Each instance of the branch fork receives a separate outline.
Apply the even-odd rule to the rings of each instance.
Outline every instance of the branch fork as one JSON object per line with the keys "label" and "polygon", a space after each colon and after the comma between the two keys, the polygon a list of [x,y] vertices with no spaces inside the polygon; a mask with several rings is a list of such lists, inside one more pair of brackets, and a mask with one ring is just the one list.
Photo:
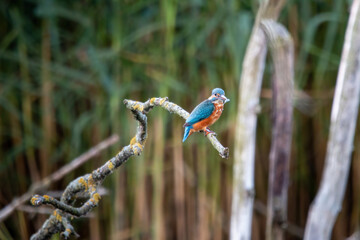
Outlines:
{"label": "branch fork", "polygon": [[[131,100],[124,100],[125,106],[131,111],[138,123],[137,131],[135,135],[130,141],[129,145],[126,146],[112,158],[102,166],[95,170],[91,174],[87,174],[76,179],[69,183],[62,195],[60,201],[48,195],[34,195],[31,199],[31,205],[38,206],[45,204],[50,205],[56,208],[53,214],[45,222],[38,232],[31,236],[31,240],[48,239],[54,234],[60,232],[63,238],[68,239],[71,235],[78,236],[70,222],[73,217],[80,217],[85,215],[98,205],[101,197],[97,190],[98,186],[102,183],[105,178],[111,174],[117,168],[129,159],[132,155],[141,155],[147,138],[147,115],[153,107],[158,106],[163,108],[172,113],[174,113],[185,119],[189,116],[189,113],[179,106],[171,102],[166,98],[152,98],[143,103]],[[228,158],[229,154],[229,149],[222,146],[220,142],[216,139],[216,134],[212,133],[206,136],[214,147],[219,153],[221,157]],[[79,194],[84,195],[89,199],[79,207],[73,207]]]}

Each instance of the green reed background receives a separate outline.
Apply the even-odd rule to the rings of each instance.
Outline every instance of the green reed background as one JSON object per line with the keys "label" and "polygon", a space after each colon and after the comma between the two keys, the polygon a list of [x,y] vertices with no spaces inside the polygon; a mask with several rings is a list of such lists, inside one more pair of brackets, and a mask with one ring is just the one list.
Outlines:
{"label": "green reed background", "polygon": [[[212,1],[139,0],[73,1],[66,0],[20,1],[5,0],[0,3],[0,202],[1,208],[28,189],[31,183],[48,175],[113,133],[119,134],[121,142],[50,187],[52,191],[62,191],[71,180],[98,167],[128,143],[135,132],[136,123],[121,101],[126,98],[142,101],[155,96],[168,96],[170,100],[190,111],[216,87],[222,87],[230,99],[220,120],[212,127],[222,143],[230,148],[230,159],[222,160],[205,138],[197,133],[182,144],[183,120],[160,109],[154,109],[149,115],[149,137],[142,156],[132,158],[103,184],[109,190],[92,217],[74,220],[74,227],[84,239],[228,239],[231,208],[233,146],[239,82],[243,59],[258,5],[257,1],[218,0]],[[279,19],[289,30],[294,39],[296,54],[296,87],[312,97],[312,102],[302,98],[296,99],[291,176],[289,195],[289,221],[304,229],[308,210],[321,178],[329,128],[331,104],[348,15],[349,1],[294,0],[288,1]],[[268,161],[271,134],[271,102],[269,95],[272,62],[268,60],[262,96],[262,111],[259,116],[256,152],[256,201],[266,204]],[[354,157],[344,204],[333,233],[334,239],[344,239],[359,226],[360,209],[359,180],[360,172],[359,131],[357,127]],[[17,211],[0,225],[0,239],[28,239],[46,219],[46,215]],[[264,239],[266,217],[255,210],[253,224],[253,239]],[[298,239],[290,234],[287,239]]]}

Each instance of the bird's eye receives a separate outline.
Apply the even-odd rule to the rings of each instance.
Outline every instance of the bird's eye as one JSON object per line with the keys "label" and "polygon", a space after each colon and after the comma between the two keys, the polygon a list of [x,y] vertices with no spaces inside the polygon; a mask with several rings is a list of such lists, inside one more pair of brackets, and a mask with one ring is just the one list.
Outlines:
{"label": "bird's eye", "polygon": [[217,93],[214,95],[217,97],[219,97],[219,94]]}

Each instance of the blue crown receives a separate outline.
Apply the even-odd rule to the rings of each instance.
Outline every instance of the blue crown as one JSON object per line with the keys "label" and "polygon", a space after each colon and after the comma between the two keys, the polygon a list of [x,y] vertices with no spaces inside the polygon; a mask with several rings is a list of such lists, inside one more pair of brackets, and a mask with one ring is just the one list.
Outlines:
{"label": "blue crown", "polygon": [[219,88],[216,88],[212,90],[212,95],[217,94],[217,93],[221,95],[225,95],[225,93],[223,89]]}

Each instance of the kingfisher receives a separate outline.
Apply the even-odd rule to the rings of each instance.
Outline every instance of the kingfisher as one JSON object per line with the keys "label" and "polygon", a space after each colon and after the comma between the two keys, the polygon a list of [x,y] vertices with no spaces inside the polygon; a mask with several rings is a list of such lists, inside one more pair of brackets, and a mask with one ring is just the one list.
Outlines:
{"label": "kingfisher", "polygon": [[184,136],[182,141],[184,142],[192,133],[200,131],[204,131],[206,137],[210,133],[215,133],[208,128],[216,122],[221,115],[224,107],[224,104],[230,101],[225,95],[224,90],[220,88],[216,88],[212,90],[212,95],[207,99],[202,102],[194,109],[186,120],[184,127],[185,127]]}

